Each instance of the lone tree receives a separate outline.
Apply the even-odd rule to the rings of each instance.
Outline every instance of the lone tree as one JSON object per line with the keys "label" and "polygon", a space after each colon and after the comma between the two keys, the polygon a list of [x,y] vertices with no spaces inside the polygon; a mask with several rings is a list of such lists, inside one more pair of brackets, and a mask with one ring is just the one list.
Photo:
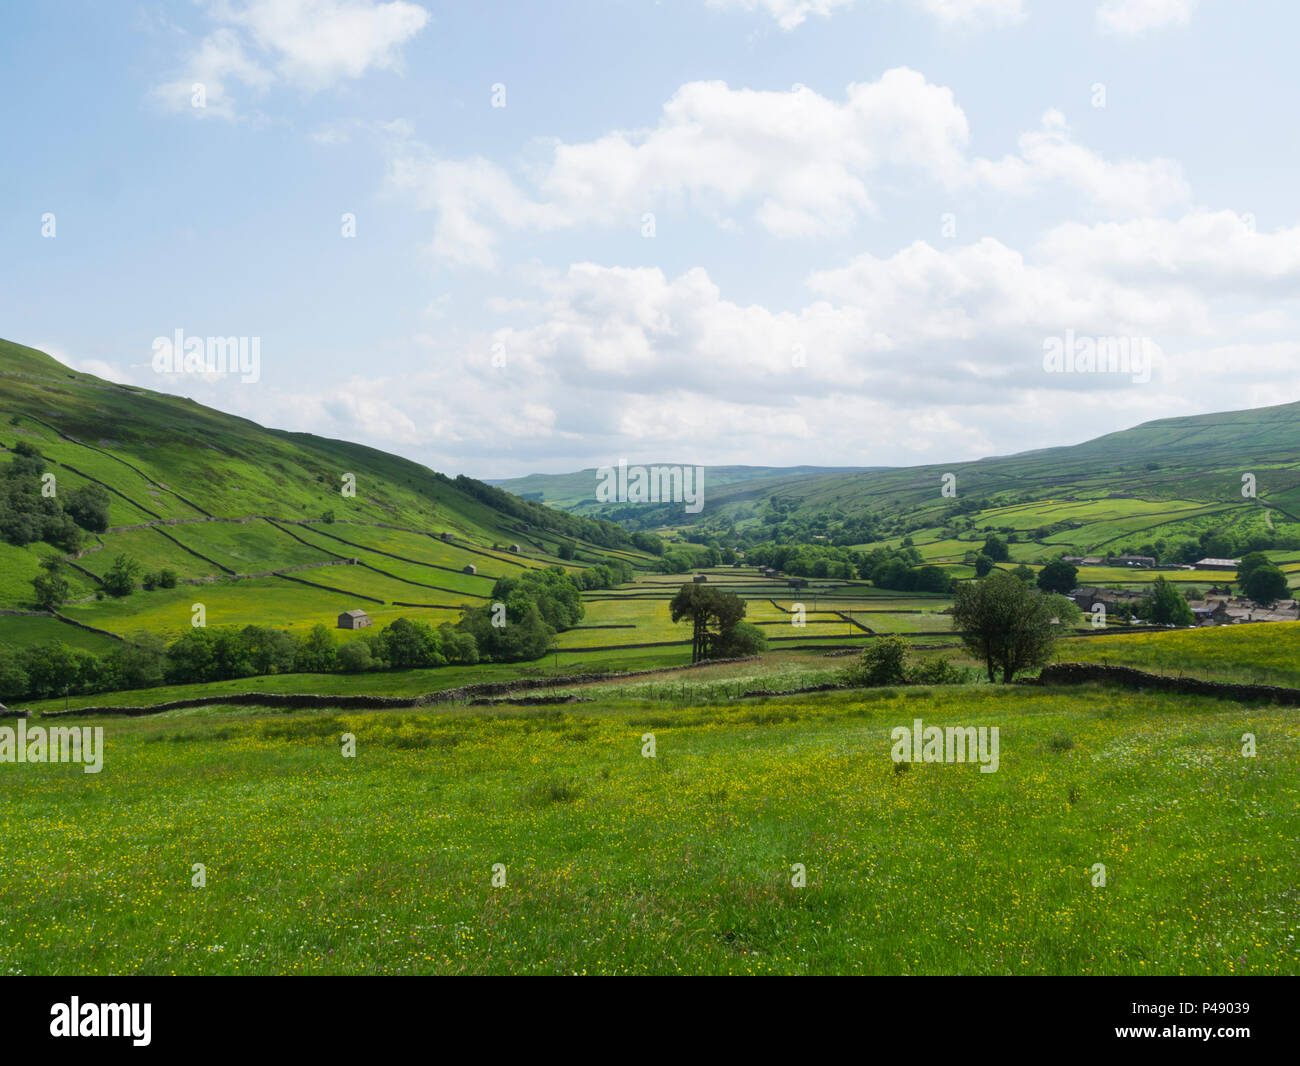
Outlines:
{"label": "lone tree", "polygon": [[102,580],[105,590],[114,597],[121,597],[129,595],[135,590],[135,583],[140,574],[141,568],[137,560],[124,553],[116,555],[113,565],[106,571]]}
{"label": "lone tree", "polygon": [[1037,586],[1044,592],[1066,595],[1076,587],[1078,568],[1062,559],[1058,558],[1050,561],[1041,569],[1037,577]]}
{"label": "lone tree", "polygon": [[1009,549],[1006,541],[995,533],[989,533],[984,541],[982,552],[995,562],[1005,562],[1009,560]]}
{"label": "lone tree", "polygon": [[1252,568],[1243,582],[1243,591],[1257,606],[1271,608],[1278,600],[1286,598],[1289,592],[1287,574],[1270,561]]}
{"label": "lone tree", "polygon": [[41,573],[32,580],[37,606],[45,610],[51,610],[70,596],[69,584],[62,575],[62,560],[57,556],[46,556],[40,560]]}
{"label": "lone tree", "polygon": [[722,592],[718,588],[692,583],[683,584],[670,603],[671,620],[675,623],[688,619],[693,623],[692,663],[715,657],[715,651],[732,643],[730,636],[745,615],[746,607],[745,601],[735,594]]}
{"label": "lone tree", "polygon": [[1043,663],[1049,659],[1055,643],[1056,631],[1052,621],[1056,614],[1052,598],[1039,592],[1011,573],[999,571],[978,582],[964,582],[957,587],[953,610],[953,626],[961,631],[963,642],[971,652],[984,660],[989,682],[995,682],[995,670],[1001,669],[1003,683],[1010,683],[1018,672]]}
{"label": "lone tree", "polygon": [[1271,565],[1271,561],[1263,551],[1254,551],[1246,554],[1239,560],[1236,576],[1236,581],[1243,591],[1251,574],[1256,568]]}
{"label": "lone tree", "polygon": [[1182,593],[1161,575],[1152,585],[1140,602],[1139,610],[1145,620],[1158,624],[1170,624],[1180,626],[1191,626],[1194,621],[1193,613]]}

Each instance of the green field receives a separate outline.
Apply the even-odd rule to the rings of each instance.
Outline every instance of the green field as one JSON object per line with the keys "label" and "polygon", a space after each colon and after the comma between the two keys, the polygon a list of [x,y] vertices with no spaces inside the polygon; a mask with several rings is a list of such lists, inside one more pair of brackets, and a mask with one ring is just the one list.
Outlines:
{"label": "green field", "polygon": [[1095,637],[1067,641],[1058,645],[1058,659],[1127,666],[1159,673],[1200,677],[1204,679],[1300,687],[1300,622],[1282,622]]}
{"label": "green field", "polygon": [[[8,973],[1082,973],[1299,973],[1294,857],[1300,829],[1300,729],[1291,710],[1094,689],[1062,691],[983,687],[792,697],[718,707],[610,699],[563,709],[281,714],[213,709],[105,722],[105,769],[93,776],[72,765],[4,765],[0,844],[0,953]],[[927,723],[1000,727],[1000,770],[982,775],[974,765],[919,764],[900,774],[889,759],[890,729],[919,717]],[[1258,757],[1240,757],[1242,732],[1258,735]],[[341,757],[341,734],[357,736],[356,758]],[[643,734],[654,733],[658,756],[642,758]],[[206,866],[206,888],[191,887],[194,863]],[[806,888],[791,885],[794,864],[806,867]],[[1106,887],[1093,887],[1095,863],[1106,865]],[[494,865],[505,867],[505,885],[493,888]]]}

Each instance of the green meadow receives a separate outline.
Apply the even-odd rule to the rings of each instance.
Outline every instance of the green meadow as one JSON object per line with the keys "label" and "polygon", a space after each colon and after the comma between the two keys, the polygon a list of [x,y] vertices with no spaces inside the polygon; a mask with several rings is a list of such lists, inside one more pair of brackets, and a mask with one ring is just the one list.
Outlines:
{"label": "green meadow", "polygon": [[[639,699],[614,687],[596,703],[557,708],[446,707],[421,712],[279,713],[218,708],[84,723],[104,727],[105,762],[98,776],[71,765],[0,765],[0,967],[6,974],[465,973],[1294,974],[1300,971],[1295,853],[1300,834],[1300,728],[1291,709],[1108,691],[977,687],[821,694],[727,704]],[[999,727],[998,772],[970,764],[914,764],[900,773],[890,758],[891,730],[920,718],[927,724]],[[1242,733],[1257,736],[1256,757],[1241,756]],[[341,754],[344,734],[356,736],[356,757]]]}
{"label": "green meadow", "polygon": [[1300,622],[1279,622],[1169,631],[1110,635],[1069,640],[1058,645],[1058,659],[1128,666],[1157,673],[1192,676],[1212,680],[1300,687]]}

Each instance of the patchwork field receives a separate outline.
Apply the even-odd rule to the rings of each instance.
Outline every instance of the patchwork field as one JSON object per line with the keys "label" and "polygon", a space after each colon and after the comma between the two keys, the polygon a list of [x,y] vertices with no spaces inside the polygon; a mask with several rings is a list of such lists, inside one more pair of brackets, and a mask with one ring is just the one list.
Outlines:
{"label": "patchwork field", "polygon": [[[304,578],[317,582],[319,575],[342,571],[347,575],[336,578],[337,586],[350,587],[351,592],[312,587],[281,577],[241,580],[224,579],[199,585],[182,585],[172,589],[161,589],[120,600],[110,598],[62,607],[61,613],[80,622],[121,635],[142,629],[173,639],[191,625],[192,605],[204,604],[208,626],[266,625],[303,632],[319,622],[333,628],[339,612],[362,606],[378,625],[406,614],[421,613],[417,609],[389,607],[359,599],[353,592],[364,593],[371,575],[356,567],[333,567],[305,572]],[[455,620],[460,612],[451,610],[443,620]],[[438,602],[432,595],[427,602]],[[336,635],[347,638],[342,630]]]}
{"label": "patchwork field", "polygon": [[[1300,729],[1291,710],[1102,691],[980,688],[793,697],[734,705],[673,706],[623,699],[566,709],[280,714],[215,709],[105,722],[105,765],[97,776],[65,764],[6,768],[0,819],[0,953],[7,973],[1188,973],[1297,973]],[[1000,727],[999,771],[985,774],[973,765],[916,764],[899,774],[890,759],[890,730],[918,718],[927,724]],[[1258,756],[1241,757],[1242,732],[1258,735]],[[341,756],[342,734],[356,735],[356,758]],[[656,758],[642,757],[645,734],[654,733]],[[192,887],[196,863],[206,868],[206,887]],[[796,863],[806,870],[806,886],[795,888]]]}

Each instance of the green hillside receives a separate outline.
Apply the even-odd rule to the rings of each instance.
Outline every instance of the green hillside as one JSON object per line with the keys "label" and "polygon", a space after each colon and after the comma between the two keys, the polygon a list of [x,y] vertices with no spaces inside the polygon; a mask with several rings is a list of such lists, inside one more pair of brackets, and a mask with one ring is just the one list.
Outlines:
{"label": "green hillside", "polygon": [[[766,540],[805,542],[814,537],[845,546],[896,545],[908,535],[928,562],[958,564],[991,530],[1013,540],[1013,561],[1032,563],[1062,552],[1109,555],[1138,550],[1155,542],[1195,541],[1212,532],[1226,532],[1229,544],[1264,539],[1300,558],[1300,403],[1251,410],[1158,420],[1082,443],[972,461],[910,467],[825,471],[805,468],[769,469],[741,481],[706,477],[705,505],[699,514],[686,514],[681,504],[618,504],[574,506],[564,498],[569,486],[592,485],[594,473],[520,479],[542,492],[549,503],[615,519],[634,529],[675,529],[741,546]],[[1254,478],[1255,496],[1243,495],[1243,476]]]}
{"label": "green hillside", "polygon": [[[0,643],[44,642],[58,637],[80,648],[141,629],[172,636],[188,627],[193,603],[202,601],[213,624],[265,624],[300,630],[362,606],[379,622],[404,612],[406,603],[440,621],[455,621],[460,605],[483,601],[500,575],[560,561],[579,568],[612,556],[643,565],[625,530],[611,523],[568,515],[464,477],[451,478],[410,461],[355,443],[269,429],[182,398],[112,383],[71,370],[40,351],[0,340],[0,445],[7,465],[20,449],[37,456],[57,500],[93,483],[108,493],[108,530],[84,535],[78,551],[69,554],[47,541],[8,535],[0,543]],[[168,569],[176,575],[175,587],[136,591],[124,597],[104,596],[105,578],[119,556],[128,555],[145,573]],[[71,593],[54,616],[36,614],[32,583],[43,557],[63,554]],[[344,496],[345,481],[355,481],[355,495]]]}

